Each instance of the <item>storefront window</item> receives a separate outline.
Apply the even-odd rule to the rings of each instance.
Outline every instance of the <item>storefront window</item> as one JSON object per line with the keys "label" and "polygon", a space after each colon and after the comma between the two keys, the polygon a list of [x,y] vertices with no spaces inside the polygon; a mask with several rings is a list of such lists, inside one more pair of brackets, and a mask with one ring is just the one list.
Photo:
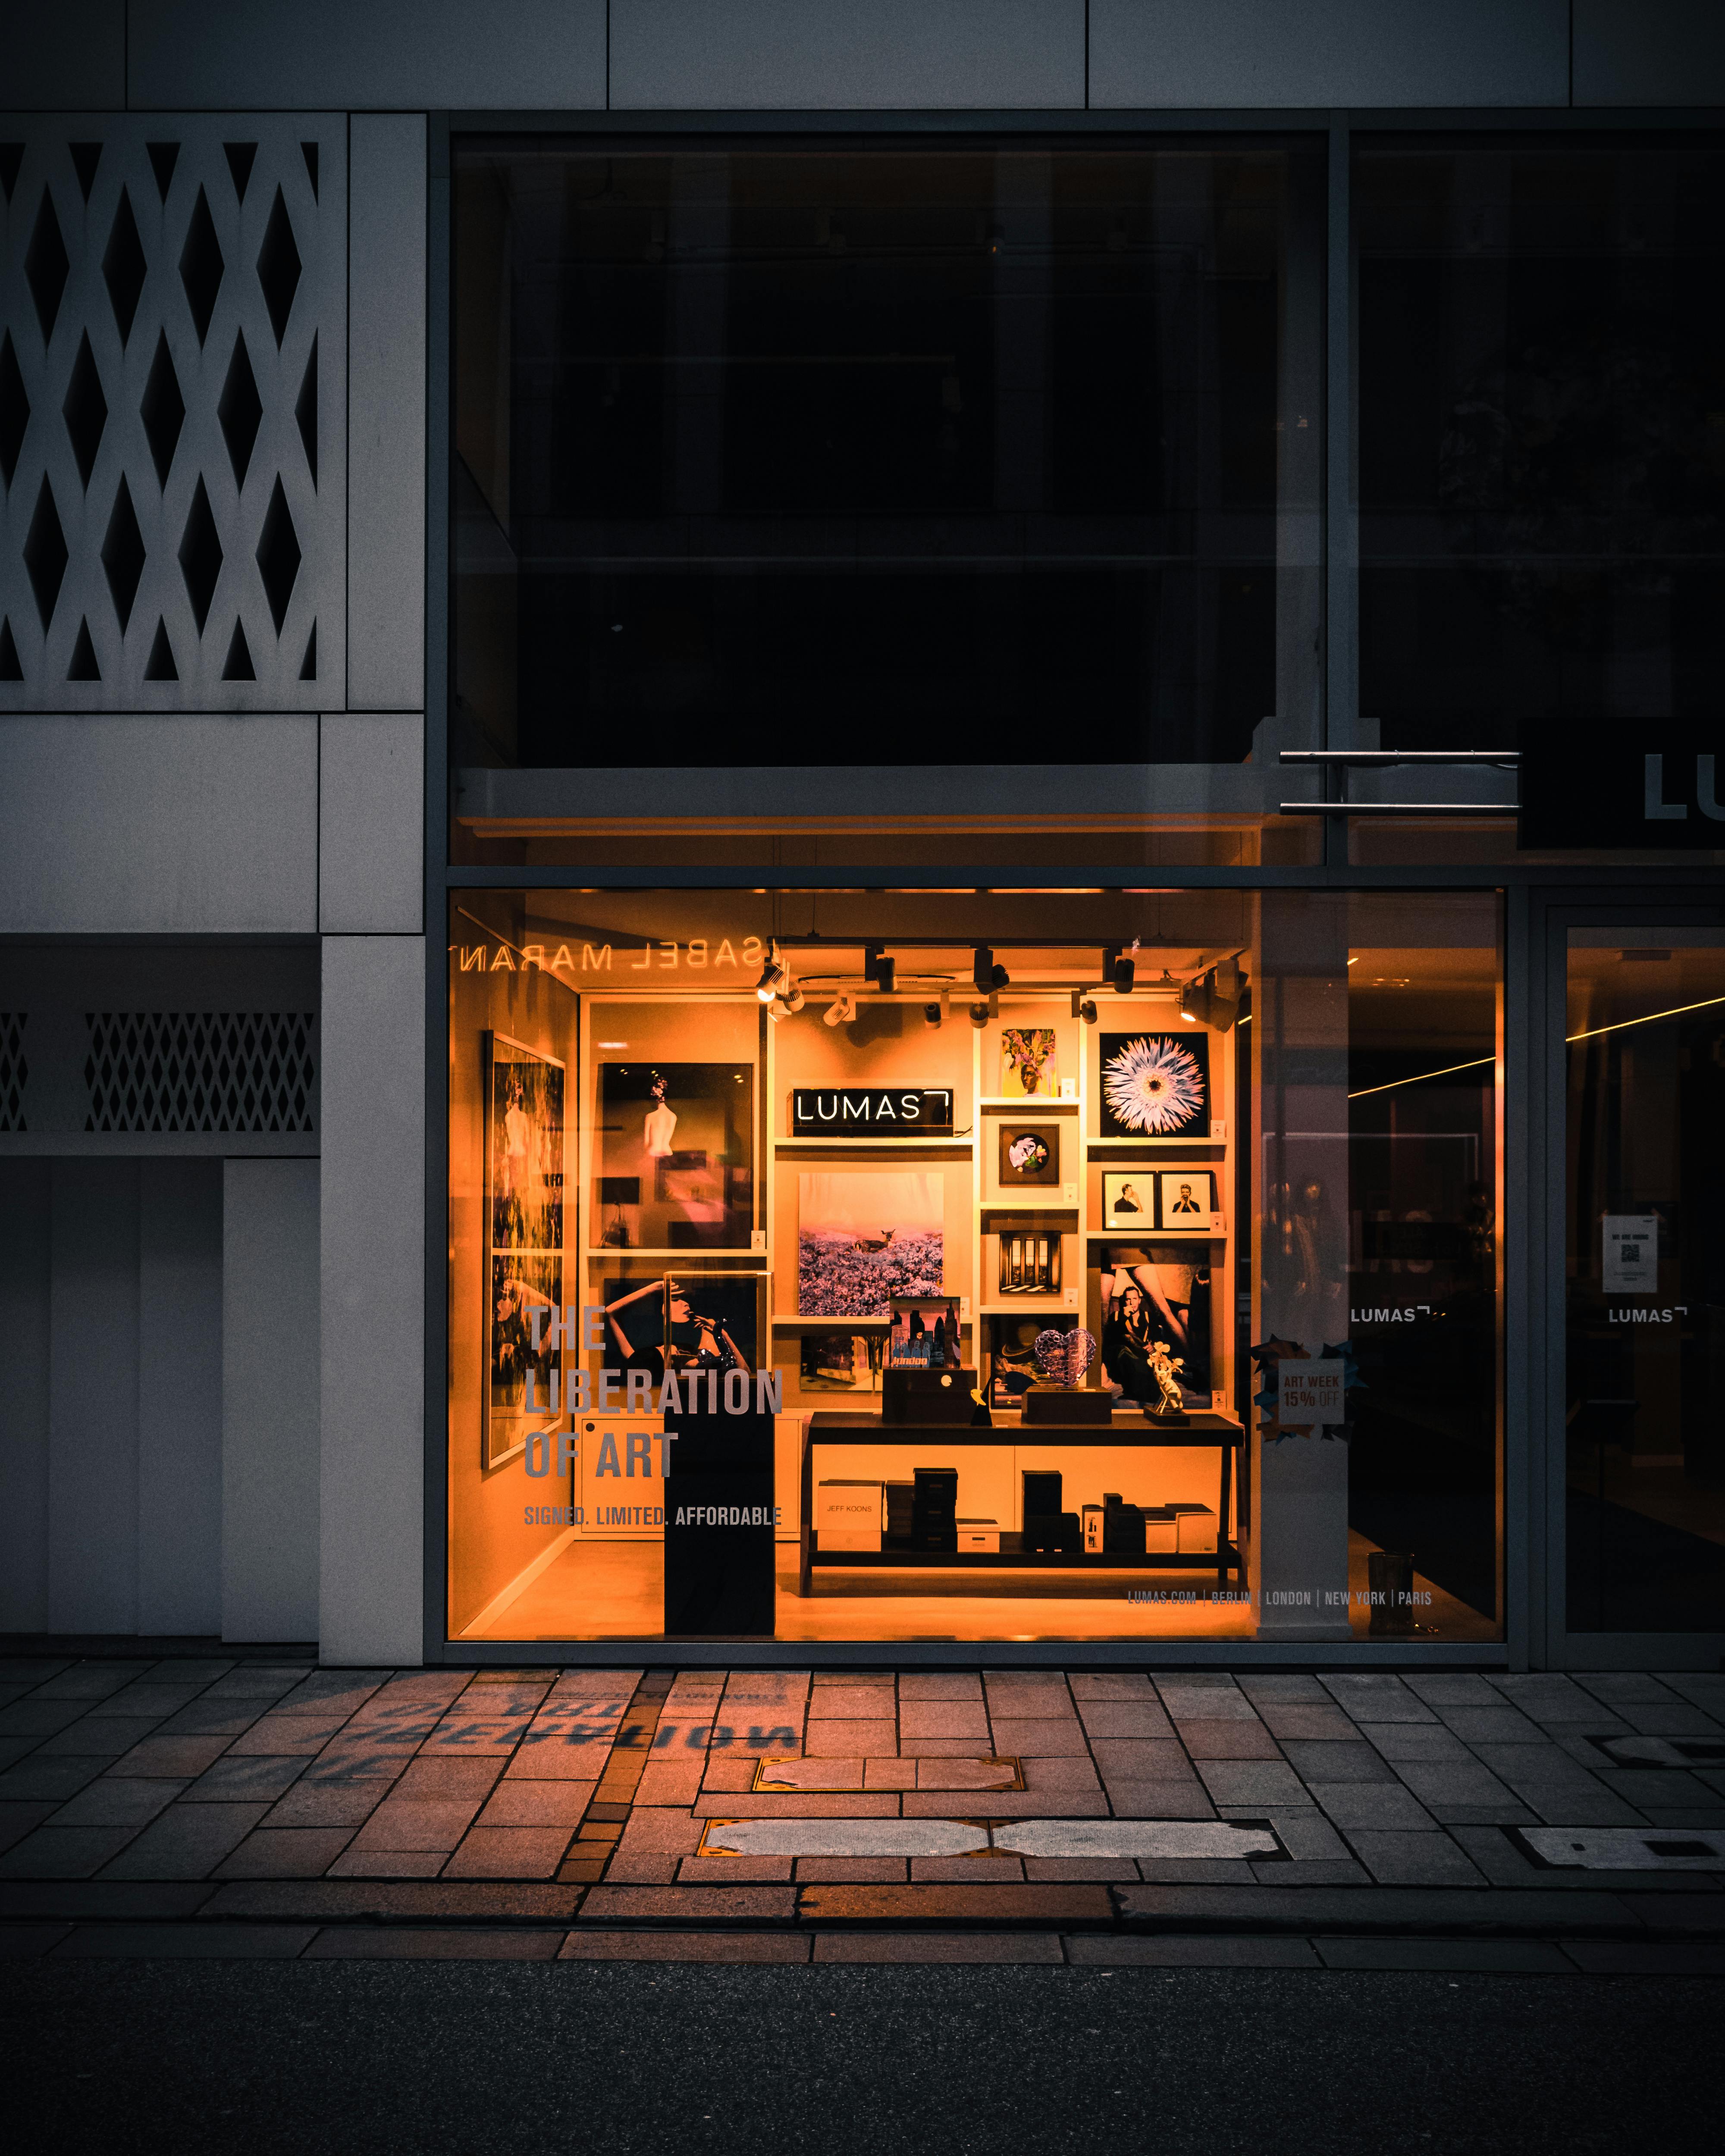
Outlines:
{"label": "storefront window", "polygon": [[[553,832],[558,794],[514,795],[506,773],[660,767],[1240,764],[1267,716],[1312,741],[1321,675],[1322,156],[1265,140],[1126,150],[705,147],[668,152],[469,139],[455,151],[453,756],[458,859],[513,861],[512,844]],[[938,818],[951,802],[909,784],[892,814]],[[827,829],[846,813],[829,791],[819,804]],[[778,798],[739,812],[784,815]]]}
{"label": "storefront window", "polygon": [[1535,723],[1712,713],[1725,686],[1725,162],[1715,138],[1661,135],[1360,138],[1353,164],[1358,276],[1360,701],[1389,747],[1515,748]]}
{"label": "storefront window", "polygon": [[1725,1602],[1725,1440],[1718,1409],[1725,1371],[1725,1256],[1710,1213],[1725,1167],[1725,941],[1716,930],[1670,928],[1652,945],[1645,928],[1572,930],[1568,960],[1568,1381],[1567,1393],[1568,1629],[1579,1633],[1716,1631]]}
{"label": "storefront window", "polygon": [[449,1633],[463,1642],[753,1637],[788,1640],[1496,1638],[1499,1634],[1498,953],[1495,899],[1228,892],[459,892],[449,911]]}

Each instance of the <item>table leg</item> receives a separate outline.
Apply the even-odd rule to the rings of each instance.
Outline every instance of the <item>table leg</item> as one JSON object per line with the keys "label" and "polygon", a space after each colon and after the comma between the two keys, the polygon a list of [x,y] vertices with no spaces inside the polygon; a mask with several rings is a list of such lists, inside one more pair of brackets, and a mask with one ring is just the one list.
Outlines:
{"label": "table leg", "polygon": [[1219,1589],[1226,1589],[1233,1569],[1228,1555],[1230,1536],[1231,1514],[1231,1469],[1233,1462],[1233,1446],[1225,1440],[1220,1445],[1220,1473],[1218,1512],[1218,1557],[1217,1574]]}

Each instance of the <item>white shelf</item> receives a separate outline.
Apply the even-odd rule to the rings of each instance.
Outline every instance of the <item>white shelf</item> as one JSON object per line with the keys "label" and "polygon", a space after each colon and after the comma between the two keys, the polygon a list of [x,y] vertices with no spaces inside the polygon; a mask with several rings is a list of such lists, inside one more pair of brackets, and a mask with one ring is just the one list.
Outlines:
{"label": "white shelf", "polygon": [[1000,1212],[1076,1214],[1081,1209],[1077,1199],[1060,1201],[985,1197],[979,1202],[979,1210],[985,1212]]}
{"label": "white shelf", "polygon": [[1214,1149],[1225,1150],[1227,1140],[1205,1137],[1195,1137],[1189,1135],[1178,1137],[1088,1137],[1084,1142],[1092,1150],[1106,1149],[1111,1151],[1142,1148],[1187,1152],[1191,1153]]}
{"label": "white shelf", "polygon": [[1043,1315],[1059,1315],[1078,1316],[1081,1306],[1042,1297],[1024,1296],[1006,1301],[982,1305],[980,1314],[983,1316]]}
{"label": "white shelf", "polygon": [[1057,1112],[1076,1113],[1082,1103],[1076,1097],[1030,1096],[983,1096],[977,1104],[981,1109],[1034,1114]]}
{"label": "white shelf", "polygon": [[1091,1228],[1086,1232],[1089,1240],[1134,1242],[1190,1240],[1197,1242],[1226,1242],[1229,1232],[1224,1229],[1157,1229],[1153,1227],[1122,1225],[1115,1228]]}
{"label": "white shelf", "polygon": [[934,1137],[793,1137],[775,1138],[773,1142],[775,1152],[798,1151],[810,1149],[832,1149],[855,1152],[870,1156],[906,1150],[942,1150],[968,1152],[972,1149],[969,1133]]}
{"label": "white shelf", "polygon": [[[796,1315],[775,1316],[769,1318],[769,1324],[776,1327],[792,1328],[812,1327],[829,1330],[887,1330],[891,1323],[891,1318],[867,1317],[840,1317]],[[969,1319],[960,1319],[961,1325],[969,1324]]]}

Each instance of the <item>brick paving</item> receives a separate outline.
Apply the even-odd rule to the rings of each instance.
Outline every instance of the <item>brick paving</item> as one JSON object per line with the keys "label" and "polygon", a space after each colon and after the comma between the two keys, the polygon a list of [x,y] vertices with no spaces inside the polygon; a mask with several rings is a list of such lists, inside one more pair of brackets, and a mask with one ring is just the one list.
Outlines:
{"label": "brick paving", "polygon": [[[125,1953],[843,1961],[974,1959],[1173,1966],[1191,1959],[1303,1967],[1724,1968],[1725,1676],[1707,1674],[875,1672],[334,1670],[244,1661],[0,1661],[0,1952],[63,1957]],[[1536,1839],[1545,1828],[1631,1830],[1625,1847],[1653,1846],[1648,1870],[1551,1867]]]}

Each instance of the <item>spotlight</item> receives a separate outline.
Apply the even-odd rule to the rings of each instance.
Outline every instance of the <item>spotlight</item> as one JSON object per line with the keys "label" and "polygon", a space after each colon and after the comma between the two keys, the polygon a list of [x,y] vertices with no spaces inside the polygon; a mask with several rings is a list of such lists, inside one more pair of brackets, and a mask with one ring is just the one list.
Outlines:
{"label": "spotlight", "polygon": [[757,983],[756,993],[763,1004],[771,1002],[781,987],[789,978],[788,969],[778,959],[775,950],[768,957]]}
{"label": "spotlight", "polygon": [[793,980],[786,989],[781,990],[776,1000],[776,1007],[769,1014],[781,1017],[796,1014],[803,1009],[806,999],[802,987]]}
{"label": "spotlight", "polygon": [[884,952],[881,946],[865,946],[863,972],[865,978],[870,980],[881,995],[894,993],[896,983],[896,960]]}
{"label": "spotlight", "polygon": [[839,995],[824,1014],[823,1022],[829,1027],[836,1027],[853,1021],[856,1015],[856,1005],[854,995],[847,992]]}
{"label": "spotlight", "polygon": [[1135,982],[1135,955],[1139,947],[1136,938],[1127,955],[1120,946],[1106,947],[1103,954],[1103,969],[1115,993],[1122,996],[1132,994]]}
{"label": "spotlight", "polygon": [[985,996],[1009,985],[1010,977],[1005,967],[995,963],[992,947],[979,945],[974,949],[973,982],[978,994]]}
{"label": "spotlight", "polygon": [[1178,1010],[1181,1019],[1188,1024],[1205,1024],[1209,1022],[1211,993],[1206,978],[1200,977],[1182,988],[1178,998]]}
{"label": "spotlight", "polygon": [[986,1002],[973,1003],[968,1009],[972,1024],[979,1029],[987,1026],[989,1019],[988,1006]]}
{"label": "spotlight", "polygon": [[1096,1006],[1082,988],[1070,992],[1070,1015],[1076,1019],[1081,1019],[1085,1024],[1094,1025],[1097,1019]]}
{"label": "spotlight", "polygon": [[942,1025],[947,1012],[947,992],[942,990],[938,998],[925,1004],[923,1007],[923,1015],[926,1026],[932,1029],[937,1029]]}

